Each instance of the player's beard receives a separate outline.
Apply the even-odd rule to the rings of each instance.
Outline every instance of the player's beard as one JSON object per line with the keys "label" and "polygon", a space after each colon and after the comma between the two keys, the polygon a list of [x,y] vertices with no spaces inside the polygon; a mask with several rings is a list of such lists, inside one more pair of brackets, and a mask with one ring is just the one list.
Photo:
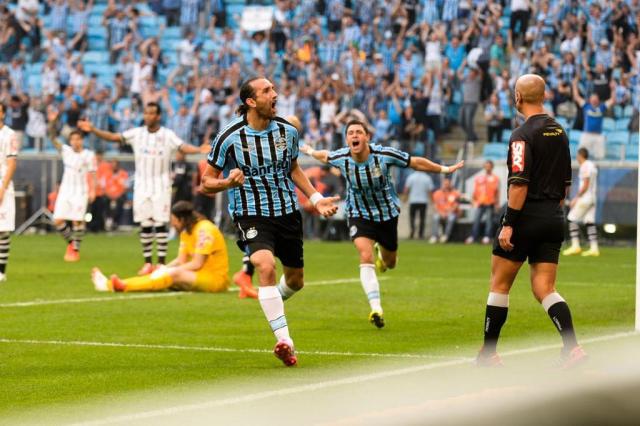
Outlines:
{"label": "player's beard", "polygon": [[264,105],[257,107],[256,110],[258,114],[261,118],[270,120],[274,118],[276,114],[276,108],[272,106],[271,102]]}

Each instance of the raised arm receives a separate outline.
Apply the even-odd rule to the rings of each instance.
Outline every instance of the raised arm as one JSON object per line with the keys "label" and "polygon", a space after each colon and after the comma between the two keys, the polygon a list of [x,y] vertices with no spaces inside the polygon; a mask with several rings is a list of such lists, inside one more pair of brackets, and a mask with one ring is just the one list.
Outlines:
{"label": "raised arm", "polygon": [[77,125],[79,129],[85,132],[95,134],[99,138],[105,140],[109,142],[121,143],[123,142],[123,138],[121,134],[95,128],[91,122],[87,119],[79,119]]}
{"label": "raised arm", "polygon": [[312,157],[317,160],[325,164],[329,163],[328,162],[328,158],[329,152],[328,150],[316,150],[311,147],[308,145],[302,145],[304,146],[300,147],[300,151],[307,155]]}
{"label": "raised arm", "polygon": [[573,81],[572,86],[573,98],[576,103],[581,107],[583,107],[585,103],[585,99],[580,96],[578,87],[577,82],[578,84],[578,80],[576,77]]}
{"label": "raised arm", "polygon": [[464,166],[464,161],[461,161],[451,166],[446,166],[435,163],[430,160],[426,158],[422,157],[413,156],[410,160],[409,167],[415,170],[420,171],[438,173],[452,173],[457,170]]}

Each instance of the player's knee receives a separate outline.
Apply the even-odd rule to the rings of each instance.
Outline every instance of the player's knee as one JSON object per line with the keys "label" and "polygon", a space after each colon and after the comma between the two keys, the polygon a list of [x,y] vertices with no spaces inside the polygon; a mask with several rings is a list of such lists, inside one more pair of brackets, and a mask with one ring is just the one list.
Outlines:
{"label": "player's knee", "polygon": [[360,254],[360,263],[363,264],[373,264],[374,262],[374,258],[373,254],[371,250],[361,250],[359,254]]}
{"label": "player's knee", "polygon": [[542,300],[550,294],[556,291],[554,286],[539,286],[537,287],[533,287],[532,290],[533,295],[536,300],[541,304]]}

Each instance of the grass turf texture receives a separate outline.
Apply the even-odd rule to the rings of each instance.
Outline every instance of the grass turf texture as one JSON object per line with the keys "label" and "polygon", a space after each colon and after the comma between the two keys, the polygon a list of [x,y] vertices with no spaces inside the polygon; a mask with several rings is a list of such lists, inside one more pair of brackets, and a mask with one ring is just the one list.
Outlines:
{"label": "grass turf texture", "polygon": [[[359,282],[308,287],[285,304],[288,321],[298,351],[402,353],[472,357],[481,344],[483,315],[488,288],[490,248],[486,246],[437,245],[408,241],[401,243],[398,269],[382,274],[381,288],[387,326],[379,331],[367,322],[369,308]],[[0,416],[29,408],[115,397],[129,391],[142,391],[282,377],[322,377],[323,373],[379,360],[367,357],[309,354],[299,356],[299,368],[287,369],[269,353],[212,352],[118,347],[86,347],[2,342],[0,346]],[[270,350],[275,342],[256,300],[238,300],[236,292],[221,295],[187,294],[174,297],[105,302],[0,308],[0,339],[111,342],[130,344],[175,345]],[[142,264],[139,244],[135,236],[88,236],[82,246],[82,260],[74,265],[62,262],[65,245],[57,235],[13,237],[8,271],[9,281],[0,285],[0,305],[23,301],[122,296],[96,294],[89,279],[91,267],[97,264],[107,275],[116,272],[124,277],[134,274]],[[561,258],[558,289],[571,306],[579,338],[633,329],[634,301],[635,250],[604,248],[600,258]],[[559,337],[543,309],[531,297],[525,265],[512,292],[508,322],[504,328],[499,349],[506,350],[534,344],[560,343]],[[357,256],[352,244],[309,242],[305,244],[306,282],[358,278]],[[240,252],[229,242],[231,271],[240,266]],[[176,254],[176,241],[171,244],[170,255]]]}

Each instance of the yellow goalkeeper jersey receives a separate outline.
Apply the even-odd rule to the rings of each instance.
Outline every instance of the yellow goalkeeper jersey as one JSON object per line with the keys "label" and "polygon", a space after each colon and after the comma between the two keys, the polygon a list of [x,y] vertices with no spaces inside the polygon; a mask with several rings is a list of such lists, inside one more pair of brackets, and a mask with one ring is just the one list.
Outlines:
{"label": "yellow goalkeeper jersey", "polygon": [[220,230],[210,220],[202,219],[197,222],[192,229],[191,234],[183,230],[180,235],[180,241],[179,254],[186,254],[188,262],[196,254],[208,255],[203,267],[197,273],[199,274],[203,273],[211,277],[219,280],[228,282],[228,273],[229,269],[227,249],[224,237]]}

